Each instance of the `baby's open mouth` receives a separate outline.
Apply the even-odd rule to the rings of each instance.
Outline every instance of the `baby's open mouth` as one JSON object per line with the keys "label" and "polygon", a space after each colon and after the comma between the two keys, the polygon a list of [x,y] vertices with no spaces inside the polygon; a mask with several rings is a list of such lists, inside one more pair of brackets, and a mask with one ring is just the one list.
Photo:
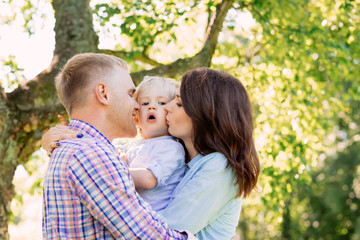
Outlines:
{"label": "baby's open mouth", "polygon": [[148,120],[155,120],[156,119],[155,115],[151,114],[148,116]]}

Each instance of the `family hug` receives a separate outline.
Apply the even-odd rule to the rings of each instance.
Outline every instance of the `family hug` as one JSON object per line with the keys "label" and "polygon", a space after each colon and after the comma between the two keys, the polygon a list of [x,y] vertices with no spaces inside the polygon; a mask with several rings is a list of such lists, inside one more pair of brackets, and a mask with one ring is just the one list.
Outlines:
{"label": "family hug", "polygon": [[[50,157],[43,185],[43,209],[42,230],[44,239],[210,239],[219,240],[239,239],[236,231],[243,201],[256,187],[260,171],[260,165],[253,137],[253,111],[246,89],[238,79],[223,71],[206,68],[198,68],[184,73],[180,82],[160,76],[147,76],[136,88],[131,78],[126,61],[114,56],[96,53],[82,53],[74,56],[67,62],[55,79],[57,93],[70,118],[69,123],[64,117],[59,116],[62,123],[52,128],[42,136],[42,145]],[[138,132],[142,136],[123,145],[113,145],[113,140],[119,138],[134,138]]]}

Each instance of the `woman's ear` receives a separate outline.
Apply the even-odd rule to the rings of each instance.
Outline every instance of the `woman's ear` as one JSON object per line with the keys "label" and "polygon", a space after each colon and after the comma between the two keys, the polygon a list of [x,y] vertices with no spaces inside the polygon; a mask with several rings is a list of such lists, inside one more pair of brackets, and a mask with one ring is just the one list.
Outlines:
{"label": "woman's ear", "polygon": [[95,88],[95,92],[96,98],[101,104],[105,105],[109,105],[109,100],[110,96],[109,93],[109,89],[104,83],[100,82],[96,84]]}

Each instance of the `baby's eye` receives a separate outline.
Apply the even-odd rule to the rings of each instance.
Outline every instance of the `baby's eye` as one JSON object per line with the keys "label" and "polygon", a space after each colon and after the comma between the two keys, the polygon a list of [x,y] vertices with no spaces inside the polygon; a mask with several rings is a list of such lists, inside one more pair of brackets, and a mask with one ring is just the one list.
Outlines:
{"label": "baby's eye", "polygon": [[148,102],[144,102],[140,105],[145,106],[147,106],[149,103]]}
{"label": "baby's eye", "polygon": [[161,105],[166,105],[168,103],[160,101],[158,104]]}

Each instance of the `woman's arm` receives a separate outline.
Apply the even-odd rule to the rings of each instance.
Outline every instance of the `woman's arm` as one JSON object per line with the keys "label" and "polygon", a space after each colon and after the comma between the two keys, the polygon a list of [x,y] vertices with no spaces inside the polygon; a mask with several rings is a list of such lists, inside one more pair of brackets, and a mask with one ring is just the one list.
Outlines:
{"label": "woman's arm", "polygon": [[[233,202],[237,194],[238,189],[234,184],[234,176],[231,169],[226,167],[226,159],[216,154],[211,154],[202,158],[202,163],[192,166],[174,192],[172,197],[167,207],[163,210],[159,212],[164,218],[171,228],[178,229],[185,229],[197,233],[215,221],[228,208],[227,204],[233,204],[236,206],[241,204],[241,200]],[[226,235],[230,234],[229,239],[233,236],[234,232],[229,231],[234,227],[226,225]],[[230,223],[230,225],[237,225],[237,219],[235,223]]]}
{"label": "woman's arm", "polygon": [[71,138],[79,138],[83,137],[82,133],[79,132],[71,129],[67,126],[67,122],[65,118],[63,116],[59,115],[58,116],[62,124],[59,124],[54,127],[50,128],[42,137],[41,142],[42,148],[45,149],[49,156],[51,155],[52,151],[56,148],[60,146],[60,142],[58,141]]}
{"label": "woman's arm", "polygon": [[157,180],[156,178],[150,170],[145,168],[129,168],[131,176],[134,182],[136,188],[149,189],[153,188],[157,186]]}

